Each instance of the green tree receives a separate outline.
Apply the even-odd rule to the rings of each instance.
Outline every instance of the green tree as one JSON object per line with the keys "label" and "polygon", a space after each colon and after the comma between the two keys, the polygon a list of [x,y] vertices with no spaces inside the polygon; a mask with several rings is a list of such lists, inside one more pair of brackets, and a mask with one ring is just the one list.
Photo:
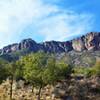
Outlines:
{"label": "green tree", "polygon": [[22,60],[24,63],[24,78],[34,86],[32,87],[36,86],[34,87],[39,87],[39,92],[38,95],[39,93],[38,99],[40,99],[40,96],[41,90],[44,84],[43,81],[42,77],[46,64],[47,57],[46,54],[42,53],[44,52],[38,52],[40,53],[31,54],[22,58]]}
{"label": "green tree", "polygon": [[16,75],[16,71],[18,68],[16,62],[12,62],[8,64],[6,68],[8,77],[9,78],[10,88],[10,100],[12,100],[12,96],[13,92],[12,87],[13,89],[13,83],[15,79],[16,81],[17,73]]}
{"label": "green tree", "polygon": [[24,78],[34,86],[39,88],[38,96],[38,100],[40,100],[41,91],[43,87],[49,84],[53,84],[57,82],[57,81],[65,78],[67,74],[65,73],[68,73],[69,69],[70,66],[63,62],[64,61],[59,61],[59,63],[57,62],[55,57],[53,56],[48,55],[42,52],[38,52],[40,53],[31,54],[22,58],[22,62],[24,62]]}
{"label": "green tree", "polygon": [[56,76],[57,76],[56,69],[56,62],[55,58],[50,57],[47,61],[47,64],[43,73],[42,74],[43,80],[45,84],[54,84],[55,80],[57,79]]}
{"label": "green tree", "polygon": [[8,62],[2,59],[0,59],[0,83],[3,83],[1,82],[7,78],[7,73],[6,66]]}
{"label": "green tree", "polygon": [[21,59],[17,61],[16,62],[16,70],[15,74],[16,80],[25,79],[23,78],[24,74],[24,63],[25,62],[21,61]]}

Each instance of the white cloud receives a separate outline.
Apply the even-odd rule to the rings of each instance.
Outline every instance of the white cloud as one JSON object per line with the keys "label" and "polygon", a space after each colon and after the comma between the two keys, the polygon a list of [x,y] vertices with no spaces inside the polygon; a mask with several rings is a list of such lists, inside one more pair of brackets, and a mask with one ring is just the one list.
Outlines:
{"label": "white cloud", "polygon": [[40,26],[40,30],[39,33],[44,35],[45,36],[45,40],[54,40],[61,41],[68,40],[76,36],[84,34],[87,32],[91,31],[92,27],[93,21],[91,21],[93,16],[91,16],[87,14],[88,15],[84,14],[77,14],[74,12],[70,12],[69,14],[69,11],[65,13],[62,11],[64,13],[60,13],[56,16],[53,16],[46,19],[42,21],[40,25],[38,26]]}
{"label": "white cloud", "polygon": [[66,40],[66,39],[78,34],[82,33],[82,34],[88,31],[92,28],[91,21],[91,15],[82,14],[78,14],[75,12],[68,10],[61,9],[61,8],[56,5],[52,5],[44,3],[43,0],[6,0],[0,0],[0,47],[4,46],[2,45],[7,45],[7,44],[15,41],[13,40],[17,38],[16,37],[20,36],[25,28],[31,24],[33,25],[33,28],[36,27],[36,29],[33,29],[36,31],[37,35],[42,34],[45,38],[45,40]]}

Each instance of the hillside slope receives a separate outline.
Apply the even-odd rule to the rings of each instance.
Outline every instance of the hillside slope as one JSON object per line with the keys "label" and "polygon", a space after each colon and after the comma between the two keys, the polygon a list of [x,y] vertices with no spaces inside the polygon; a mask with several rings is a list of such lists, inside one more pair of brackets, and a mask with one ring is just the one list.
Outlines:
{"label": "hillside slope", "polygon": [[58,59],[59,58],[65,57],[66,58],[68,63],[71,63],[77,66],[89,66],[93,65],[93,64],[96,60],[100,60],[100,32],[90,32],[83,36],[69,41],[64,42],[54,41],[49,41],[41,43],[36,43],[34,40],[30,39],[25,39],[23,40],[19,43],[12,44],[4,47],[1,49],[0,50],[0,57],[5,59],[9,61],[16,60],[20,58],[20,57],[30,53],[33,52],[43,51],[47,53],[55,53]]}

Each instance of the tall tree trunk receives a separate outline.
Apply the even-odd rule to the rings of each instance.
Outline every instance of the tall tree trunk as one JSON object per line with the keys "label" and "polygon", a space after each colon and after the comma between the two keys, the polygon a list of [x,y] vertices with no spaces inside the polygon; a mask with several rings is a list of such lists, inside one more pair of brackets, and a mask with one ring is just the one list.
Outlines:
{"label": "tall tree trunk", "polygon": [[13,76],[11,76],[10,83],[10,100],[12,100],[12,96],[13,92],[12,88],[13,86]]}
{"label": "tall tree trunk", "polygon": [[42,83],[39,89],[38,96],[38,100],[40,100],[41,95],[42,85]]}

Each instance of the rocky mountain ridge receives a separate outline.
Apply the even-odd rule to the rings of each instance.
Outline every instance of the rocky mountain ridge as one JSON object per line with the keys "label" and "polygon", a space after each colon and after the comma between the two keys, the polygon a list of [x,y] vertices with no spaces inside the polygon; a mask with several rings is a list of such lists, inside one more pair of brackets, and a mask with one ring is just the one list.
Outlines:
{"label": "rocky mountain ridge", "polygon": [[0,50],[0,55],[7,54],[21,50],[27,49],[28,50],[32,52],[42,51],[52,53],[61,53],[66,52],[64,53],[71,51],[76,51],[81,52],[85,50],[87,51],[96,50],[100,50],[100,32],[92,32],[88,33],[85,35],[76,39],[74,39],[70,41],[62,42],[54,41],[50,41],[41,43],[37,43],[33,40],[29,38],[30,39],[25,39],[23,40],[19,43],[12,44],[4,47],[1,49]]}

